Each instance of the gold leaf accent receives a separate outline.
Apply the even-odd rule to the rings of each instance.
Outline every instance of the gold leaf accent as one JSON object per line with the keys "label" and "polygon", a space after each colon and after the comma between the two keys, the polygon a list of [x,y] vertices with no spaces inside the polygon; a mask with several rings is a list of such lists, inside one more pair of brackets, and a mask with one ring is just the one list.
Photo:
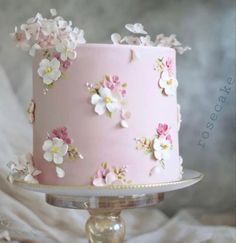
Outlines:
{"label": "gold leaf accent", "polygon": [[76,148],[72,145],[70,144],[68,147],[68,151],[67,152],[70,159],[73,160],[80,158],[80,154],[77,149],[78,148]]}

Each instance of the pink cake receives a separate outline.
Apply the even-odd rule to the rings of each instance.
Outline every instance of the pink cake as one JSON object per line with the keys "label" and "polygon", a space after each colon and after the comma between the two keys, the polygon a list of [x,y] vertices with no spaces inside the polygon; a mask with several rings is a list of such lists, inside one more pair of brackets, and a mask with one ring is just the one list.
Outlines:
{"label": "pink cake", "polygon": [[[42,32],[42,21],[50,23],[39,14],[19,30],[12,34],[16,41],[20,41],[24,48],[31,41],[30,53],[36,52],[33,61],[33,97],[28,110],[28,115],[33,125],[33,154],[22,157],[18,162],[11,162],[10,166],[12,170],[11,180],[16,179],[22,179],[28,182],[55,185],[87,185],[100,186],[136,184],[149,184],[181,180],[182,174],[182,160],[179,154],[178,133],[180,122],[179,104],[177,106],[176,91],[178,83],[176,79],[176,51],[183,52],[188,48],[183,48],[174,36],[166,37],[159,34],[153,43],[141,24],[126,25],[127,29],[135,35],[121,38],[119,34],[112,34],[113,44],[85,44],[82,30],[72,28],[70,23],[59,17],[52,18],[56,24],[57,36],[54,28],[46,28]],[[59,22],[64,20],[64,24],[61,28]],[[20,166],[25,168],[27,173],[23,172]],[[40,28],[34,27],[40,22]],[[56,11],[52,10],[53,16]],[[39,37],[35,38],[36,33]]]}

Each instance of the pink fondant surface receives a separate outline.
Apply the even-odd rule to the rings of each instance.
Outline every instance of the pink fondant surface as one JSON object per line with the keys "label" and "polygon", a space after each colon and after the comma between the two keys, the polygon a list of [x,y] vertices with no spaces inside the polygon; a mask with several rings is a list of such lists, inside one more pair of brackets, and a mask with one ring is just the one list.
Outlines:
{"label": "pink fondant surface", "polygon": [[[38,64],[42,58],[41,53],[37,53],[33,67],[33,99],[36,105],[35,118],[33,129],[33,154],[35,165],[43,172],[39,177],[40,184],[83,185],[91,184],[91,179],[100,167],[101,163],[106,161],[112,166],[128,165],[128,170],[126,178],[136,184],[166,182],[180,179],[178,141],[177,116],[177,105],[176,96],[162,96],[158,83],[159,73],[154,69],[155,59],[165,57],[173,58],[175,70],[175,52],[172,48],[156,47],[145,47],[122,45],[85,44],[79,46],[77,50],[78,57],[67,71],[64,78],[61,78],[55,82],[55,87],[49,90],[47,94],[43,94],[43,81],[37,74]],[[129,123],[129,128],[125,129],[119,126],[120,116],[119,111],[109,118],[105,115],[99,116],[94,111],[94,107],[90,102],[91,94],[87,91],[86,82],[94,83],[102,79],[105,74],[119,76],[120,81],[128,83],[126,99],[128,103],[127,109],[132,113]],[[83,155],[84,159],[75,161],[65,160],[62,167],[65,171],[65,178],[57,178],[55,171],[55,165],[43,159],[42,145],[47,137],[47,133],[53,129],[62,126],[66,126],[70,135],[73,139],[75,145]],[[135,138],[144,136],[152,138],[155,133],[158,123],[168,123],[171,127],[170,133],[173,140],[173,148],[170,159],[166,163],[165,169],[158,175],[150,177],[149,173],[152,167],[158,163],[151,156],[136,148]],[[140,59],[130,63],[130,49],[137,51]]]}

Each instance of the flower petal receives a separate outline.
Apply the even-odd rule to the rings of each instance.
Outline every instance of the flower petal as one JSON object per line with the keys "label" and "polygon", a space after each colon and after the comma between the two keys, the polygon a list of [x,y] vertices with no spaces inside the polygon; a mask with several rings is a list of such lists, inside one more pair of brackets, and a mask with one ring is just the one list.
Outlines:
{"label": "flower petal", "polygon": [[147,33],[144,29],[142,24],[138,23],[134,23],[136,24],[126,24],[125,27],[126,29],[133,33],[143,34],[147,34]]}
{"label": "flower petal", "polygon": [[155,138],[157,139],[154,139],[153,147],[155,151],[156,150],[160,148],[160,143],[159,139]]}
{"label": "flower petal", "polygon": [[56,147],[61,147],[64,143],[64,141],[62,139],[55,137],[53,139],[53,145],[58,146]]}
{"label": "flower petal", "polygon": [[116,33],[114,33],[111,35],[111,39],[114,45],[115,44],[119,44],[121,40],[121,38],[120,34]]}
{"label": "flower petal", "polygon": [[93,182],[92,182],[94,186],[104,186],[105,184],[104,180],[101,178],[97,178],[93,179]]}
{"label": "flower petal", "polygon": [[43,83],[47,85],[49,85],[53,83],[53,80],[46,77],[43,78]]}
{"label": "flower petal", "polygon": [[110,185],[118,179],[116,174],[112,172],[109,172],[106,176],[105,181],[107,185]]}
{"label": "flower petal", "polygon": [[127,121],[125,120],[121,120],[120,124],[122,128],[123,127],[124,128],[128,128],[129,126]]}
{"label": "flower petal", "polygon": [[60,149],[59,153],[61,156],[65,156],[68,150],[68,145],[67,144],[63,144],[61,148]]}
{"label": "flower petal", "polygon": [[162,169],[160,165],[158,163],[158,165],[153,167],[150,171],[149,176],[158,175],[160,174]]}
{"label": "flower petal", "polygon": [[24,181],[27,182],[35,184],[38,184],[38,180],[35,178],[30,174],[29,174],[24,177]]}
{"label": "flower petal", "polygon": [[61,168],[57,166],[56,167],[56,171],[57,177],[62,178],[65,176],[65,171]]}
{"label": "flower petal", "polygon": [[95,112],[99,115],[101,115],[105,113],[106,109],[105,103],[101,102],[98,102],[95,107]]}
{"label": "flower petal", "polygon": [[53,58],[50,63],[54,70],[55,69],[59,69],[60,65],[60,63],[57,58]]}
{"label": "flower petal", "polygon": [[50,149],[51,148],[53,143],[52,144],[52,140],[49,140],[49,139],[45,141],[44,142],[42,147],[43,151],[46,151]]}
{"label": "flower petal", "polygon": [[76,59],[77,56],[77,52],[73,50],[69,52],[68,55],[69,59],[73,60]]}
{"label": "flower petal", "polygon": [[97,94],[93,94],[95,95],[92,95],[91,99],[91,103],[94,105],[98,103],[98,102],[102,100],[102,98]]}
{"label": "flower petal", "polygon": [[56,164],[62,164],[63,162],[63,157],[60,155],[55,153],[54,155],[53,153],[53,162]]}
{"label": "flower petal", "polygon": [[154,156],[157,160],[161,160],[162,159],[162,155],[161,150],[155,150],[154,152]]}
{"label": "flower petal", "polygon": [[106,97],[107,96],[111,97],[112,95],[111,94],[111,90],[107,88],[102,88],[102,86],[99,90],[99,95],[100,93],[101,97]]}
{"label": "flower petal", "polygon": [[106,109],[107,107],[108,111],[112,113],[118,110],[119,110],[120,107],[118,103],[112,102],[114,103],[110,103],[106,104]]}
{"label": "flower petal", "polygon": [[49,65],[50,63],[51,62],[47,59],[42,59],[39,64],[39,66],[44,68],[44,67]]}
{"label": "flower petal", "polygon": [[50,152],[46,152],[46,154],[45,152],[43,156],[46,161],[51,162],[53,159],[53,157],[51,153]]}

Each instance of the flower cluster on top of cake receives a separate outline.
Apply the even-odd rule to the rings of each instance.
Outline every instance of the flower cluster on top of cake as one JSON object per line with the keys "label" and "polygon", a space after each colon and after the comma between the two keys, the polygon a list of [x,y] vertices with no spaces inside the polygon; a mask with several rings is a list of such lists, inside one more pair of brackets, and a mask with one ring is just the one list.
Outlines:
{"label": "flower cluster on top of cake", "polygon": [[157,46],[169,47],[175,49],[179,54],[183,54],[186,51],[191,49],[191,48],[187,46],[183,47],[181,43],[177,40],[176,36],[172,34],[170,36],[166,36],[163,34],[158,34],[153,42],[150,35],[146,31],[141,23],[136,23],[134,24],[126,24],[125,27],[128,31],[132,33],[134,35],[130,35],[122,37],[119,33],[114,33],[111,35],[111,39],[114,44],[127,44],[131,45],[148,46],[152,46],[159,47]]}
{"label": "flower cluster on top of cake", "polygon": [[15,32],[9,35],[15,40],[16,46],[20,48],[25,51],[28,51],[31,56],[35,55],[36,50],[45,50],[43,57],[39,65],[38,72],[39,75],[42,79],[45,86],[46,86],[45,91],[49,88],[53,86],[54,82],[58,80],[62,76],[64,71],[70,66],[72,61],[76,58],[77,54],[75,50],[78,44],[82,44],[86,42],[84,38],[84,31],[76,27],[73,27],[71,21],[67,21],[63,18],[61,16],[57,16],[57,13],[55,9],[50,9],[51,18],[45,18],[38,12],[35,17],[28,19],[25,23],[21,25],[19,30],[15,26]]}
{"label": "flower cluster on top of cake", "polygon": [[127,120],[131,117],[131,113],[125,110],[125,107],[127,104],[125,97],[127,93],[127,83],[121,83],[118,76],[116,75],[105,75],[102,80],[94,84],[90,83],[87,82],[86,85],[88,90],[91,94],[91,104],[94,105],[94,111],[99,115],[107,114],[111,118],[113,113],[119,111],[121,119],[120,123],[121,127],[127,128],[128,124]]}

